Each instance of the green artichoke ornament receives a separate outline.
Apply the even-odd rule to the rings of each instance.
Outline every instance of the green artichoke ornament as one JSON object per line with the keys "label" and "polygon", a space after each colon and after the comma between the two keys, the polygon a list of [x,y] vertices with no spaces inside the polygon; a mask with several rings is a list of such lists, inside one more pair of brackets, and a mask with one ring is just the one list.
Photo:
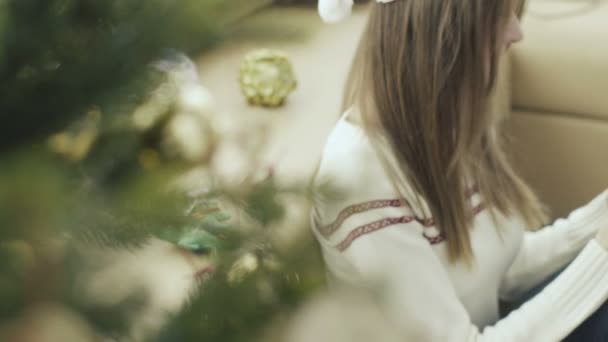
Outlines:
{"label": "green artichoke ornament", "polygon": [[254,105],[270,107],[278,107],[283,105],[288,95],[296,88],[297,84],[296,78],[290,61],[286,53],[278,50],[268,49],[261,49],[250,52],[245,56],[240,69],[240,83],[241,89],[249,104]]}

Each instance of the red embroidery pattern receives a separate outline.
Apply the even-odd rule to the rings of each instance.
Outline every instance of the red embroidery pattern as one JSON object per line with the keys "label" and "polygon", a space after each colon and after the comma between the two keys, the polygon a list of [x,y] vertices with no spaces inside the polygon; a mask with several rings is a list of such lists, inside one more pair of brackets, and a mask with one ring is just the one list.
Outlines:
{"label": "red embroidery pattern", "polygon": [[[396,224],[404,224],[416,221],[422,224],[426,228],[430,228],[434,226],[434,221],[432,218],[423,220],[410,216],[400,216],[402,217],[386,218],[364,225],[358,227],[352,230],[344,240],[334,247],[341,252],[345,251],[356,239],[362,236],[379,230]],[[443,233],[435,237],[429,236],[423,231],[423,235],[431,245],[436,245],[446,240],[446,239]],[[485,209],[485,205],[482,203],[473,208],[473,214],[476,215],[480,213]]]}
{"label": "red embroidery pattern", "polygon": [[423,234],[424,236],[431,245],[435,245],[440,243],[446,240],[444,235],[442,234],[436,237],[429,237]]}
{"label": "red embroidery pattern", "polygon": [[[405,199],[385,199],[383,200],[377,200],[351,205],[341,211],[335,221],[327,225],[318,227],[318,231],[326,238],[332,235],[346,219],[355,214],[375,209],[390,207],[412,207]],[[431,227],[435,225],[435,222],[433,218],[423,219],[415,217],[415,220],[425,227]],[[466,191],[466,195],[469,199],[480,191],[477,187],[478,186],[473,186]]]}
{"label": "red embroidery pattern", "polygon": [[335,221],[328,225],[319,227],[318,229],[321,234],[326,238],[335,232],[346,219],[355,214],[375,209],[390,207],[398,207],[409,206],[404,199],[388,199],[386,200],[376,200],[353,205],[350,206],[341,211]]}
{"label": "red embroidery pattern", "polygon": [[414,216],[402,216],[400,217],[386,218],[364,225],[358,227],[352,230],[348,235],[342,242],[335,246],[341,253],[348,248],[352,243],[353,241],[362,236],[373,232],[396,224],[407,223],[414,221]]}

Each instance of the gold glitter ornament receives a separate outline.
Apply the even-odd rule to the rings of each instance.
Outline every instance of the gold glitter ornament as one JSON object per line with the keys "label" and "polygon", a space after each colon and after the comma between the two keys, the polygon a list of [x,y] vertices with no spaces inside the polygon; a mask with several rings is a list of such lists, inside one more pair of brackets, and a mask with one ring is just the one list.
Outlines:
{"label": "gold glitter ornament", "polygon": [[250,52],[245,56],[240,69],[240,76],[239,80],[242,92],[251,105],[256,105],[272,107],[277,107],[283,105],[287,97],[296,87],[297,83],[293,69],[287,55],[282,51],[267,49],[263,49]]}

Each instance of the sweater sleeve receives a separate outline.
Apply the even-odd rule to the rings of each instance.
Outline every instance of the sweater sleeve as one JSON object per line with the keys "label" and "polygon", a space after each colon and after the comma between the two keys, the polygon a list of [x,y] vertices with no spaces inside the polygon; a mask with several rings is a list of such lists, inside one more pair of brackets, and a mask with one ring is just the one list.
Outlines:
{"label": "sweater sleeve", "polygon": [[533,299],[494,325],[481,330],[473,324],[466,310],[460,301],[441,262],[427,239],[422,236],[423,226],[415,220],[397,216],[394,207],[355,215],[344,221],[336,235],[342,234],[338,243],[321,238],[326,261],[332,274],[339,275],[355,272],[363,283],[378,290],[383,308],[402,333],[405,341],[439,341],[462,342],[507,341],[511,342],[526,341],[556,341],[566,336],[608,298],[608,254],[596,241],[591,241],[566,271],[554,282]]}
{"label": "sweater sleeve", "polygon": [[505,276],[501,288],[501,298],[507,300],[515,299],[541,283],[548,277],[565,267],[583,248],[596,234],[601,227],[608,226],[608,192],[604,192],[598,196],[587,205],[574,211],[567,219],[560,219],[553,224],[535,232],[526,232],[519,252],[515,260]]}

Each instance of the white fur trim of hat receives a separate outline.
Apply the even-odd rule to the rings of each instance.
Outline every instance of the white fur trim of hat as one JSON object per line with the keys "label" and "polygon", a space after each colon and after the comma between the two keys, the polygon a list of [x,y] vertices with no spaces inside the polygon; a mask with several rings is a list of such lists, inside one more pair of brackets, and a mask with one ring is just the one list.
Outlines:
{"label": "white fur trim of hat", "polygon": [[[340,21],[346,18],[351,14],[353,5],[353,0],[319,0],[318,5],[318,10],[321,17],[324,22],[329,23],[335,23]],[[374,0],[378,3],[390,3],[396,0]]]}

